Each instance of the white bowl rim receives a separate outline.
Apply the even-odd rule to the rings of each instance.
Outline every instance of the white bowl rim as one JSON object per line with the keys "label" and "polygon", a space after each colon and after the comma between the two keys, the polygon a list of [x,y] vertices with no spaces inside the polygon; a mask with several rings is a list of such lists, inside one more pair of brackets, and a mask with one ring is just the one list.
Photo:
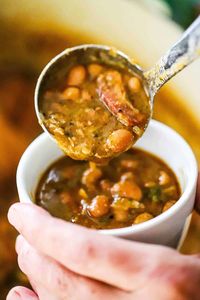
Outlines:
{"label": "white bowl rim", "polygon": [[[192,171],[189,177],[185,190],[182,194],[179,200],[168,210],[164,212],[152,219],[142,223],[132,226],[114,229],[107,229],[99,230],[97,231],[107,235],[120,236],[122,237],[131,234],[137,234],[145,231],[154,227],[158,227],[162,223],[176,214],[179,209],[186,204],[192,193],[195,187],[197,182],[198,170],[198,166],[197,161],[191,148],[188,143],[184,140],[182,136],[178,134],[175,130],[164,124],[160,122],[155,120],[150,120],[149,126],[154,128],[160,126],[160,128],[168,132],[168,134],[173,135],[181,143],[187,152],[190,157],[190,162],[192,166]],[[33,149],[37,147],[41,142],[47,138],[53,140],[48,134],[44,132],[37,137],[27,148],[23,154],[19,162],[16,175],[17,186],[19,195],[24,197],[25,201],[22,202],[29,203],[27,202],[33,203],[25,186],[23,175],[24,170],[26,167],[27,160],[31,159],[31,153]]]}

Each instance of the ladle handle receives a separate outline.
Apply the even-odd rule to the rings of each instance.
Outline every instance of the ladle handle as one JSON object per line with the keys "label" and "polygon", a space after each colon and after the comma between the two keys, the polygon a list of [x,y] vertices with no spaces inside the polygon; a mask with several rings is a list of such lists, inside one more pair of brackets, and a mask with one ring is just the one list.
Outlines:
{"label": "ladle handle", "polygon": [[190,26],[183,34],[180,40],[159,60],[153,68],[145,72],[144,75],[145,78],[149,87],[150,92],[153,97],[157,92],[166,82],[192,62],[200,56],[200,15]]}

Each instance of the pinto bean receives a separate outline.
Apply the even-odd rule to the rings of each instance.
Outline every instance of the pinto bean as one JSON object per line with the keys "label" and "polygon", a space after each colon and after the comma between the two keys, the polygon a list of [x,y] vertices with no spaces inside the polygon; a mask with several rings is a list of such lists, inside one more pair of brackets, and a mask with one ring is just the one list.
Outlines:
{"label": "pinto bean", "polygon": [[162,212],[165,212],[166,211],[173,206],[176,202],[175,200],[170,200],[168,201],[164,204],[164,206]]}
{"label": "pinto bean", "polygon": [[98,64],[92,63],[94,64],[90,64],[88,67],[88,72],[91,78],[94,79],[103,71],[103,66],[102,66]]}
{"label": "pinto bean", "polygon": [[98,180],[99,179],[100,179],[102,175],[102,171],[99,168],[91,169],[92,168],[88,169],[83,173],[82,182],[83,184],[87,186],[87,187],[95,184]]}
{"label": "pinto bean", "polygon": [[66,204],[70,204],[68,203],[72,202],[72,197],[69,192],[62,192],[59,197],[60,197],[61,203]]}
{"label": "pinto bean", "polygon": [[145,182],[144,186],[148,188],[151,188],[156,186],[156,183],[153,181],[149,181]]}
{"label": "pinto bean", "polygon": [[109,180],[105,179],[104,179],[100,181],[100,185],[101,189],[105,192],[109,192],[112,186],[112,184]]}
{"label": "pinto bean", "polygon": [[49,113],[62,113],[63,109],[62,105],[58,103],[54,102],[52,104],[51,102]]}
{"label": "pinto bean", "polygon": [[67,100],[77,100],[80,96],[80,90],[78,88],[74,87],[69,87],[67,88],[63,91],[62,96]]}
{"label": "pinto bean", "polygon": [[73,67],[70,71],[68,75],[67,82],[68,85],[76,86],[80,86],[84,81],[86,77],[86,72],[85,67],[81,65],[76,65],[78,66]]}
{"label": "pinto bean", "polygon": [[173,196],[173,195],[176,191],[176,186],[174,185],[172,185],[168,187],[164,189],[163,188],[163,193],[167,195],[168,196]]}
{"label": "pinto bean", "polygon": [[135,175],[131,172],[127,172],[123,174],[122,174],[120,178],[120,181],[123,182],[129,180],[134,181],[135,177]]}
{"label": "pinto bean", "polygon": [[83,188],[80,188],[79,191],[79,196],[80,196],[85,199],[89,197],[88,196],[86,192]]}
{"label": "pinto bean", "polygon": [[91,94],[86,90],[82,90],[81,95],[81,99],[84,101],[90,101],[92,98]]}
{"label": "pinto bean", "polygon": [[153,218],[153,216],[149,213],[145,213],[147,212],[140,214],[135,218],[133,225],[134,224],[138,224],[149,220]]}
{"label": "pinto bean", "polygon": [[124,129],[119,129],[111,133],[107,140],[107,144],[108,146],[112,151],[116,153],[125,151],[129,148],[130,148],[133,142],[133,136],[128,130]]}
{"label": "pinto bean", "polygon": [[130,209],[139,210],[141,211],[142,210],[145,208],[143,204],[137,201],[128,199],[129,198],[125,198],[117,197],[119,198],[115,198],[115,199],[111,205],[114,215],[116,221],[120,221],[125,222],[123,221],[128,221],[129,217],[130,217],[129,214]]}
{"label": "pinto bean", "polygon": [[138,201],[123,197],[115,197],[114,200],[111,205],[112,208],[127,210],[132,209],[144,209],[145,207],[143,203],[141,203]]}
{"label": "pinto bean", "polygon": [[131,198],[135,200],[140,201],[142,198],[142,192],[140,188],[135,182],[129,181],[125,181],[123,182],[119,182],[113,185],[113,186],[111,189],[111,193],[113,196],[117,195],[121,197]]}
{"label": "pinto bean", "polygon": [[164,171],[160,171],[159,182],[159,183],[161,186],[166,185],[170,183],[170,176]]}
{"label": "pinto bean", "polygon": [[125,222],[129,219],[129,215],[128,210],[124,210],[119,208],[114,208],[113,211],[114,217],[116,221],[121,222]]}
{"label": "pinto bean", "polygon": [[135,93],[139,92],[141,88],[141,84],[139,79],[136,77],[131,77],[128,82],[128,86],[130,90],[130,91]]}
{"label": "pinto bean", "polygon": [[87,208],[88,211],[92,217],[98,218],[103,216],[107,214],[108,213],[110,208],[109,203],[109,198],[107,196],[103,195],[99,195],[94,198],[93,199],[91,203]]}
{"label": "pinto bean", "polygon": [[139,163],[139,161],[131,159],[123,159],[123,161],[122,159],[120,163],[121,165],[121,166],[127,169],[134,169],[138,167]]}

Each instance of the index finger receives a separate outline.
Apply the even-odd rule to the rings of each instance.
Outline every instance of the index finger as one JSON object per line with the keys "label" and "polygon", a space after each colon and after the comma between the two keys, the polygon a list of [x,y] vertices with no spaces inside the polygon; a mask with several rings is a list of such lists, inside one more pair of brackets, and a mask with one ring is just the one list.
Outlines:
{"label": "index finger", "polygon": [[88,229],[81,226],[66,222],[56,218],[51,217],[48,213],[38,206],[31,204],[23,204],[17,203],[10,208],[8,216],[10,223],[14,225],[19,232],[26,238],[33,247],[45,254],[53,258],[72,271],[85,276],[116,286],[128,291],[143,285],[145,280],[149,280],[152,274],[154,264],[157,265],[161,258],[165,260],[167,252],[172,257],[176,257],[176,255],[171,255],[172,251],[159,246],[149,245],[124,240],[109,236],[105,236],[99,233],[95,230]]}

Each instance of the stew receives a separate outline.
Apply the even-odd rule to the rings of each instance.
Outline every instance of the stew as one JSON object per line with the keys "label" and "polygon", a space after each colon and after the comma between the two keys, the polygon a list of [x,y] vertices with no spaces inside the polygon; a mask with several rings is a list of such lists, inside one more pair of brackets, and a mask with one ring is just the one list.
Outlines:
{"label": "stew", "polygon": [[162,161],[151,154],[138,149],[130,149],[130,150],[113,159],[104,165],[98,165],[93,162],[75,161],[68,157],[63,157],[50,166],[40,180],[36,193],[36,203],[46,209],[53,215],[68,221],[86,226],[87,227],[99,229],[107,229],[131,226],[151,219],[155,217],[168,209],[177,202],[180,196],[180,188],[175,175],[171,169]]}
{"label": "stew", "polygon": [[102,64],[93,63],[85,65],[81,64],[73,66],[67,73],[65,77],[65,81],[60,83],[56,88],[48,89],[43,92],[43,98],[41,110],[44,117],[43,123],[48,130],[55,138],[66,154],[72,158],[81,160],[100,161],[113,157],[130,148],[133,144],[142,134],[149,118],[149,100],[139,78],[128,71],[118,69]]}

